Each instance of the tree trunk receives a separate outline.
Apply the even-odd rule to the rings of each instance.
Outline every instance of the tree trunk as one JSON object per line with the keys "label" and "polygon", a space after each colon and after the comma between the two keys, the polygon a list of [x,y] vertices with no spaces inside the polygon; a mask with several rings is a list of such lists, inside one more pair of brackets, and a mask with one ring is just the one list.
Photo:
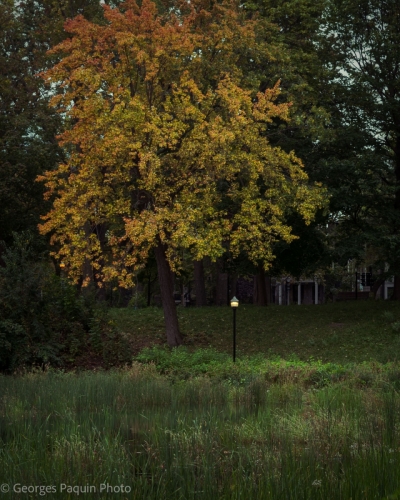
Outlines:
{"label": "tree trunk", "polygon": [[265,277],[266,295],[266,305],[270,304],[272,301],[271,282],[271,275],[270,277],[269,275]]}
{"label": "tree trunk", "polygon": [[147,306],[148,308],[151,304],[151,282],[151,274],[149,273],[147,281]]}
{"label": "tree trunk", "polygon": [[202,307],[207,305],[207,301],[205,285],[204,272],[204,267],[203,260],[198,261],[194,261],[194,277],[195,283],[196,303],[196,307]]}
{"label": "tree trunk", "polygon": [[393,291],[392,300],[400,300],[400,277],[399,275],[395,275],[394,278],[394,286]]}
{"label": "tree trunk", "polygon": [[[96,275],[96,271],[93,267],[90,259],[85,258],[82,270],[81,289],[83,293],[90,293],[91,291],[95,291],[96,299],[104,302],[106,298],[106,292],[104,284],[101,281]],[[93,226],[87,221],[84,226],[85,235],[87,239],[94,233],[98,238],[103,255],[105,252],[105,240],[106,228],[105,224],[100,224]],[[82,287],[82,284],[86,282],[87,280],[89,287],[86,286]],[[103,265],[102,260],[99,264]]]}
{"label": "tree trunk", "polygon": [[287,280],[283,279],[280,281],[281,285],[281,305],[287,305],[287,288],[286,281]]}
{"label": "tree trunk", "polygon": [[260,265],[258,271],[258,273],[255,278],[256,284],[257,293],[256,294],[256,304],[260,306],[267,306],[267,297],[266,280],[264,268]]}
{"label": "tree trunk", "polygon": [[320,285],[319,290],[320,288],[320,295],[319,300],[320,304],[325,304],[325,285]]}
{"label": "tree trunk", "polygon": [[[83,282],[90,281],[88,280],[93,281],[93,269],[91,263],[91,261],[87,258],[86,257],[83,266]],[[88,240],[92,233],[92,229],[90,223],[86,222],[84,226],[84,227],[85,236]]]}
{"label": "tree trunk", "polygon": [[[93,278],[94,278],[93,274],[93,270],[90,259],[89,260],[86,256],[82,267],[82,274],[80,277],[78,286],[82,294],[89,296],[91,291],[95,286]],[[86,222],[83,227],[85,233],[85,237],[88,239],[92,233],[92,229],[90,223]]]}
{"label": "tree trunk", "polygon": [[[102,255],[105,255],[106,237],[106,225],[103,223],[95,226],[95,231],[99,241],[102,252]],[[96,296],[97,300],[104,301],[106,300],[106,290],[104,284],[96,276],[95,270],[93,270],[93,277],[96,287]],[[103,268],[104,263],[102,260],[101,265]]]}
{"label": "tree trunk", "polygon": [[217,274],[216,297],[216,306],[223,306],[228,305],[228,274],[222,271],[223,266],[221,261],[219,261],[217,267]]}
{"label": "tree trunk", "polygon": [[226,273],[218,272],[217,277],[216,303],[217,306],[223,306],[227,305],[228,289],[228,274]]}
{"label": "tree trunk", "polygon": [[384,284],[385,280],[384,278],[378,278],[374,283],[372,287],[373,298],[375,299],[376,297],[376,295],[380,287]]}
{"label": "tree trunk", "polygon": [[235,296],[236,298],[237,292],[237,285],[238,277],[236,272],[230,276],[230,291],[229,289],[230,296],[228,297],[229,299],[229,306],[230,304],[230,300]]}
{"label": "tree trunk", "polygon": [[[400,219],[400,133],[396,139],[396,144],[394,149],[395,157],[395,170],[396,186],[394,207],[398,214]],[[395,266],[394,287],[393,292],[392,299],[400,301],[400,276],[399,274],[400,262],[397,261]],[[400,228],[396,226],[397,232],[397,236],[399,236]]]}
{"label": "tree trunk", "polygon": [[163,308],[166,330],[167,342],[170,347],[175,347],[182,344],[183,340],[179,330],[178,319],[175,302],[173,296],[173,285],[171,277],[171,272],[169,264],[166,258],[164,246],[160,241],[154,250],[157,264],[158,275],[160,287],[162,304]]}

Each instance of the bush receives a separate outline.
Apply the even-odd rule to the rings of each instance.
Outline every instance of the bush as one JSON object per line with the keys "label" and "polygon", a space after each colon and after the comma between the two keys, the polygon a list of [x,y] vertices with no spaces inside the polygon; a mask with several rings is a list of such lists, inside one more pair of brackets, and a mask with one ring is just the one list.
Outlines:
{"label": "bush", "polygon": [[32,243],[33,237],[28,233],[14,234],[14,244],[5,250],[2,257],[5,266],[0,268],[0,369],[11,371],[22,365],[47,364],[61,365],[60,355],[62,351],[75,352],[80,348],[84,332],[87,327],[85,320],[87,313],[83,302],[76,294],[74,289],[64,280],[56,276],[50,264],[45,260],[43,255],[37,254]]}
{"label": "bush", "polygon": [[145,348],[136,356],[135,360],[144,363],[154,363],[159,371],[164,374],[178,374],[184,377],[196,376],[216,369],[221,369],[224,364],[229,363],[230,359],[227,354],[219,352],[214,349],[198,349],[194,352],[190,352],[184,345],[171,350],[167,347],[155,346],[151,348]]}
{"label": "bush", "polygon": [[[46,255],[37,253],[34,248],[32,235],[26,233],[14,234],[14,244],[10,247],[6,247],[2,257],[4,266],[0,268],[0,370],[13,371],[22,366],[43,365],[47,364],[58,366],[73,364],[82,353],[86,356],[94,351],[108,365],[126,356],[127,348],[121,342],[115,329],[111,328],[105,319],[97,315],[95,305],[87,300],[65,279],[55,275],[54,270]],[[118,349],[125,354],[121,356],[117,353]],[[91,345],[100,342],[101,349],[98,345]]]}

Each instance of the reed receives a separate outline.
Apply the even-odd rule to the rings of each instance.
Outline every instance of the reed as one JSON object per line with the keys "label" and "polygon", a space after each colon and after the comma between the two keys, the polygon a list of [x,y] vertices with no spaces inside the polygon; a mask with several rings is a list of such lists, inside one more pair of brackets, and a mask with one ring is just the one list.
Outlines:
{"label": "reed", "polygon": [[[224,377],[203,375],[186,380],[160,375],[155,364],[133,366],[120,371],[91,373],[34,373],[11,377],[0,377],[0,482],[11,485],[54,486],[58,494],[47,493],[48,498],[77,498],[78,494],[66,486],[96,487],[96,491],[80,493],[84,498],[185,499],[362,499],[398,498],[400,487],[400,402],[396,367],[376,364],[343,369],[344,375],[321,384],[310,375],[323,371],[329,374],[329,366],[265,362],[252,372],[225,360],[226,369]],[[4,498],[22,498],[20,493],[11,491]],[[123,493],[111,489],[122,485],[131,491]],[[27,494],[24,498],[38,498],[37,493]],[[369,382],[362,385],[360,374]],[[100,491],[101,485],[108,485],[108,490]]]}

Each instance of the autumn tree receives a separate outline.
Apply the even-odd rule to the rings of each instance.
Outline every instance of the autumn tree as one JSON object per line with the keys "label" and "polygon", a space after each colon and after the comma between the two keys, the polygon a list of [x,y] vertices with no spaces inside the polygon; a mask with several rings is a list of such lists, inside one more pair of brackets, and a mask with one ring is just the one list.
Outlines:
{"label": "autumn tree", "polygon": [[40,178],[47,185],[47,196],[53,200],[53,206],[39,229],[52,234],[52,242],[59,246],[58,258],[63,260],[72,279],[79,280],[85,259],[92,263],[94,279],[101,283],[117,278],[122,286],[132,286],[132,274],[144,265],[151,249],[155,251],[169,346],[182,343],[172,293],[171,270],[179,271],[182,248],[191,251],[194,261],[209,256],[216,260],[228,247],[233,257],[244,251],[254,263],[261,261],[266,269],[273,259],[272,244],[278,240],[291,241],[294,237],[286,221],[288,214],[297,212],[309,223],[316,207],[322,204],[322,191],[318,186],[310,187],[300,160],[293,154],[271,146],[265,133],[273,117],[287,118],[289,105],[274,103],[279,93],[279,83],[262,93],[241,70],[241,58],[255,58],[268,49],[256,40],[257,23],[245,19],[234,1],[205,7],[201,3],[183,4],[181,9],[171,9],[167,14],[159,15],[155,4],[147,0],[139,7],[130,0],[115,9],[104,5],[105,25],[92,24],[79,15],[64,26],[72,36],[52,51],[64,55],[61,61],[43,75],[47,82],[61,88],[51,102],[65,118],[65,129],[58,139],[66,152],[66,161]]}

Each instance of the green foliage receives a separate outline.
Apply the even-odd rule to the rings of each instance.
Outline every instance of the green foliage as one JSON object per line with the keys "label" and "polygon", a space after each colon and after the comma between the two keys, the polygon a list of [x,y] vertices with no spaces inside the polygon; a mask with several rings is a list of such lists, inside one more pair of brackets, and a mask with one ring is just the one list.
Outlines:
{"label": "green foliage", "polygon": [[60,353],[63,348],[73,347],[75,338],[79,336],[79,332],[82,328],[83,311],[81,305],[66,282],[55,276],[49,264],[37,257],[32,246],[32,236],[28,233],[14,234],[14,244],[6,249],[2,256],[5,266],[0,268],[0,318],[1,344],[0,365],[1,369],[13,370],[21,365],[32,364],[60,363]]}
{"label": "green foliage", "polygon": [[400,13],[399,4],[396,0],[329,0],[321,26],[321,45],[327,65],[332,69],[328,93],[332,95],[331,118],[330,126],[336,130],[336,139],[330,144],[321,157],[318,179],[328,184],[332,194],[331,209],[335,221],[340,223],[335,231],[336,247],[339,257],[361,257],[366,244],[375,249],[375,261],[383,268],[385,263],[389,263],[391,272],[397,274],[400,269],[400,243],[399,239],[400,215],[399,167],[400,163],[399,79],[397,70],[400,62],[398,47],[400,36],[398,18]]}
{"label": "green foliage", "polygon": [[162,373],[180,375],[184,377],[196,376],[208,372],[221,372],[225,365],[230,363],[230,358],[226,353],[222,353],[212,348],[198,349],[191,353],[186,347],[182,346],[171,349],[164,347],[154,346],[156,347],[143,349],[135,358],[135,360],[144,363],[154,363],[157,369]]}
{"label": "green foliage", "polygon": [[12,232],[36,228],[40,220],[40,214],[46,210],[46,204],[43,199],[43,187],[34,181],[37,175],[47,168],[52,168],[62,158],[61,151],[54,139],[60,120],[48,106],[46,94],[43,90],[43,83],[34,75],[45,66],[45,53],[49,46],[49,23],[46,31],[39,19],[43,11],[33,0],[18,3],[11,0],[1,0],[0,5],[0,132],[0,226],[1,238],[11,244]]}
{"label": "green foliage", "polygon": [[267,357],[261,354],[246,356],[242,356],[234,364],[230,355],[219,352],[213,348],[201,348],[191,352],[186,347],[182,346],[171,350],[165,347],[155,346],[151,348],[145,348],[133,360],[146,364],[153,364],[158,372],[175,380],[182,380],[204,376],[227,382],[233,386],[251,386],[256,378],[263,374],[266,380],[275,381],[293,379],[294,381],[319,388],[341,380],[351,378],[352,374],[351,368],[347,368],[337,364],[329,363],[324,364],[319,361],[311,360],[306,362],[299,360],[297,356],[293,355],[286,361],[273,355]]}
{"label": "green foliage", "polygon": [[[94,264],[97,279],[106,282],[118,277],[120,286],[131,288],[135,272],[142,270],[151,250],[162,242],[170,268],[181,271],[182,248],[188,250],[196,260],[208,255],[213,261],[223,254],[228,243],[233,257],[244,251],[252,262],[262,261],[267,267],[272,259],[272,244],[279,240],[292,241],[291,229],[286,222],[288,215],[295,213],[309,225],[316,209],[325,205],[325,191],[319,184],[309,185],[302,163],[292,154],[268,143],[269,125],[273,120],[287,121],[290,105],[278,103],[280,91],[277,81],[260,92],[255,81],[249,88],[242,62],[263,57],[268,50],[257,34],[263,28],[247,18],[235,3],[208,6],[209,14],[204,17],[204,10],[178,8],[161,17],[153,1],[145,0],[139,6],[129,1],[119,9],[105,8],[106,25],[91,24],[79,16],[65,25],[72,38],[55,47],[51,53],[62,60],[42,75],[47,83],[63,90],[52,98],[51,103],[67,120],[58,138],[65,151],[71,151],[66,160],[39,177],[47,186],[46,197],[55,201],[39,229],[45,234],[51,233],[56,255],[66,263],[66,271],[75,282],[79,281],[85,258]],[[92,228],[107,225],[107,237],[101,242]],[[85,225],[93,231],[81,231]]]}
{"label": "green foliage", "polygon": [[139,292],[136,290],[134,290],[131,300],[129,302],[129,307],[136,309],[146,307],[147,305],[147,297],[145,293],[143,292]]}
{"label": "green foliage", "polygon": [[394,332],[400,332],[400,320],[397,319],[395,314],[391,311],[384,311],[383,315],[382,313],[382,318],[388,323],[389,323],[391,327]]}
{"label": "green foliage", "polygon": [[393,322],[395,319],[394,313],[391,311],[384,311],[382,315],[382,316],[385,320],[389,322]]}
{"label": "green foliage", "polygon": [[0,369],[11,371],[24,366],[49,364],[59,366],[76,362],[81,357],[91,351],[101,357],[101,362],[108,366],[126,360],[127,347],[120,338],[115,328],[106,317],[104,312],[100,313],[62,277],[56,276],[48,260],[43,256],[38,255],[34,248],[32,235],[28,233],[14,234],[14,245],[5,248],[3,255],[4,267],[0,267]]}
{"label": "green foliage", "polygon": [[48,105],[49,93],[44,90],[44,82],[36,75],[50,64],[54,63],[54,59],[46,54],[49,48],[64,39],[66,35],[63,26],[66,20],[79,14],[100,22],[103,18],[103,10],[98,0],[62,0],[55,2],[51,0],[1,0],[0,5],[0,191],[0,234],[2,239],[11,244],[13,231],[36,230],[40,217],[48,208],[48,204],[43,197],[43,186],[35,182],[35,178],[45,170],[54,168],[57,163],[63,160],[63,154],[55,139],[62,121]]}

